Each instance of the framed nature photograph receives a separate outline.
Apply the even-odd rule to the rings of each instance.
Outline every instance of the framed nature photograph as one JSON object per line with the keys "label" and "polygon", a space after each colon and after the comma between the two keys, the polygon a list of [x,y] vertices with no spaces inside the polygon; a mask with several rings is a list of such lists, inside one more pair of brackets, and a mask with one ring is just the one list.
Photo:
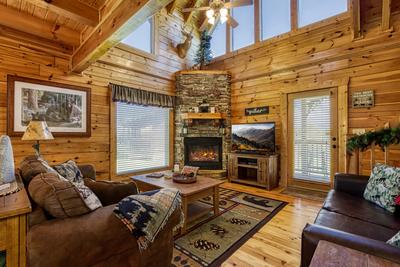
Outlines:
{"label": "framed nature photograph", "polygon": [[8,85],[8,135],[13,136],[19,136],[23,134],[28,124],[33,118],[45,120],[51,131],[55,136],[80,136],[87,137],[91,136],[90,103],[91,92],[90,88],[76,86],[15,76],[8,75],[7,79]]}

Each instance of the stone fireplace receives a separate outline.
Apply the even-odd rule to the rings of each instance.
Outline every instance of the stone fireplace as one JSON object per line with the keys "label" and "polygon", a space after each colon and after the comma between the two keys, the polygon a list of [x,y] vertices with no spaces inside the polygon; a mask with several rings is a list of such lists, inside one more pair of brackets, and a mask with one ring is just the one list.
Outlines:
{"label": "stone fireplace", "polygon": [[[230,150],[231,106],[231,98],[230,75],[224,71],[182,71],[177,73],[176,78],[176,96],[177,98],[175,110],[175,143],[174,147],[175,163],[181,166],[188,165],[200,167],[200,171],[214,177],[225,177],[227,169],[227,156]],[[215,108],[215,112],[223,116],[219,119],[187,119],[187,115],[195,113],[195,107],[197,107],[205,101],[211,107]],[[184,126],[188,132],[183,131]]]}
{"label": "stone fireplace", "polygon": [[184,137],[184,159],[185,165],[195,166],[199,167],[204,170],[222,170],[222,137]]}

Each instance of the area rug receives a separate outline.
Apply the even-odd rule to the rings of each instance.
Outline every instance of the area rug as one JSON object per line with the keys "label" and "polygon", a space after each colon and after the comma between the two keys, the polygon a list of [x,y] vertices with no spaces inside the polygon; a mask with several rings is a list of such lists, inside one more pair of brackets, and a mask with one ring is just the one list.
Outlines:
{"label": "area rug", "polygon": [[[176,237],[175,242],[172,266],[176,267],[180,266],[187,267],[218,266],[231,255],[284,207],[288,203],[268,198],[262,197],[227,189],[220,188],[220,213],[217,217],[210,214],[189,225],[189,229],[187,233],[181,236]],[[207,197],[200,201],[211,206],[212,201],[212,197]]]}

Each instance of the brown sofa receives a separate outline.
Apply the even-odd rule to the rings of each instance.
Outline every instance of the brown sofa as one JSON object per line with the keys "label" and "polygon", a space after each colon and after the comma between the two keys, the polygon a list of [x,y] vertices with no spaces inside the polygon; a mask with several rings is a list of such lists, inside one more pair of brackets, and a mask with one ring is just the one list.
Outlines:
{"label": "brown sofa", "polygon": [[314,223],[305,227],[302,234],[301,267],[309,266],[315,250],[320,240],[324,240],[380,257],[388,259],[395,262],[400,263],[400,249],[385,243],[400,230],[400,216],[398,210],[393,214],[368,201],[363,198],[363,193],[368,181],[369,176],[360,176],[348,174],[335,174],[334,190],[330,191]]}
{"label": "brown sofa", "polygon": [[[159,234],[154,242],[145,250],[140,253],[137,241],[130,233],[127,228],[113,213],[114,203],[129,195],[137,192],[136,184],[131,183],[126,185],[102,182],[98,183],[85,181],[86,185],[94,191],[102,203],[103,207],[85,215],[64,219],[56,219],[52,218],[33,202],[33,212],[28,216],[27,253],[28,266],[35,267],[60,267],[64,266],[69,267],[108,266],[128,266],[137,267],[141,266],[152,267],[170,266],[172,257],[173,243],[173,228],[178,224],[180,216],[179,211],[175,211],[164,228]],[[95,171],[93,165],[78,166],[85,177],[95,180]]]}

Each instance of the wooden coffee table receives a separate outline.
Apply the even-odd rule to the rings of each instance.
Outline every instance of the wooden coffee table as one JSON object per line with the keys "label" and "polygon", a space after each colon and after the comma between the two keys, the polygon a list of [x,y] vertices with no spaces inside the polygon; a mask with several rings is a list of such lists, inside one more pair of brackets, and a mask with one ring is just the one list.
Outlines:
{"label": "wooden coffee table", "polygon": [[[198,175],[196,183],[188,184],[182,184],[173,182],[172,178],[166,178],[166,176],[171,176],[172,172],[164,172],[165,176],[161,178],[150,178],[145,175],[131,176],[132,179],[137,185],[141,191],[149,191],[164,188],[174,188],[180,191],[182,198],[182,207],[185,219],[180,233],[185,233],[189,222],[193,221],[213,210],[215,215],[219,214],[219,185],[225,182],[219,180]],[[213,196],[213,207],[197,201],[208,196]]]}

